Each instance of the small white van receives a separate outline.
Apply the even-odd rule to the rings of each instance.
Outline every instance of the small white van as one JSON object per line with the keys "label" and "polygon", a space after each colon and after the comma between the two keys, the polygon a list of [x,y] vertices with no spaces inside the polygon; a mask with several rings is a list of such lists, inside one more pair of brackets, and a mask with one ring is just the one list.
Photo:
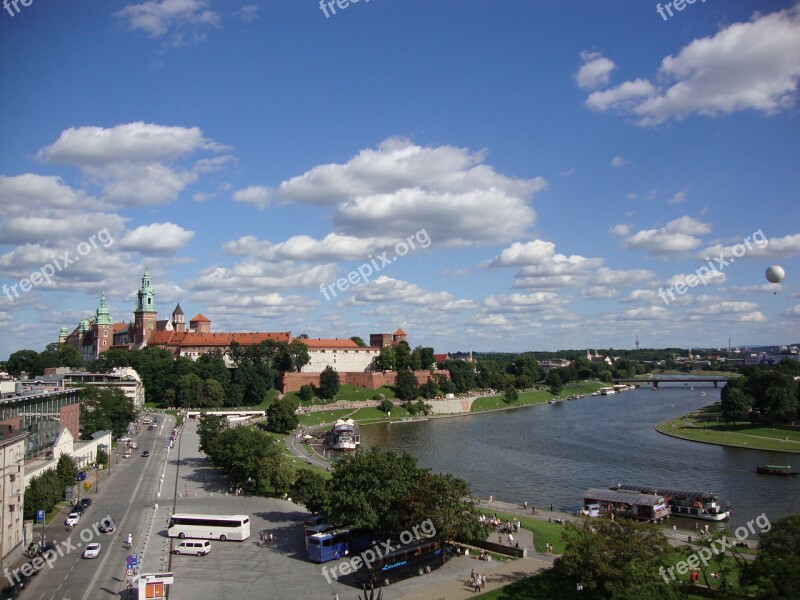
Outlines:
{"label": "small white van", "polygon": [[211,549],[211,545],[209,540],[205,540],[183,539],[174,550],[174,554],[178,555],[183,554],[201,556],[207,555]]}

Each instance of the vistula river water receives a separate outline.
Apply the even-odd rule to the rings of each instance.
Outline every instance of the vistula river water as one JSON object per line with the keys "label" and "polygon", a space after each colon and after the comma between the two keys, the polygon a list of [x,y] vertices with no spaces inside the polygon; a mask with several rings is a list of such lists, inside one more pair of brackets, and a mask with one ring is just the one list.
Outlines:
{"label": "vistula river water", "polygon": [[[581,507],[583,492],[591,487],[606,488],[614,482],[717,492],[723,504],[732,506],[731,527],[737,527],[764,513],[770,521],[800,511],[800,476],[785,477],[756,474],[757,464],[791,464],[800,471],[800,456],[795,454],[748,450],[685,441],[659,434],[653,426],[719,400],[720,389],[700,382],[692,388],[678,384],[662,385],[656,392],[644,387],[615,395],[593,397],[468,416],[401,423],[369,425],[361,428],[362,448],[378,447],[416,457],[420,465],[436,472],[451,473],[468,481],[475,498],[487,499],[489,495],[506,502],[523,503],[573,512]],[[694,529],[694,521],[675,517],[669,522],[681,528]]]}

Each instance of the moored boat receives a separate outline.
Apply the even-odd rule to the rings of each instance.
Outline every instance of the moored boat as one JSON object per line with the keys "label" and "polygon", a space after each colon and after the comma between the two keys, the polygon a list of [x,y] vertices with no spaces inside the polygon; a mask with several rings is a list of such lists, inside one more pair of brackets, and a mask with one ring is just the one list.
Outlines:
{"label": "moored boat", "polygon": [[359,428],[352,419],[340,419],[335,422],[333,429],[326,434],[326,442],[332,449],[346,451],[355,450],[360,444],[360,435]]}
{"label": "moored boat", "polygon": [[721,521],[727,519],[731,514],[729,509],[724,509],[717,501],[717,497],[714,492],[685,490],[660,487],[623,484],[615,484],[610,489],[615,490],[630,490],[645,494],[663,496],[670,509],[672,515],[714,521]]}
{"label": "moored boat", "polygon": [[791,465],[761,465],[756,467],[757,473],[762,474],[780,475],[787,476],[796,475],[799,473],[792,471]]}

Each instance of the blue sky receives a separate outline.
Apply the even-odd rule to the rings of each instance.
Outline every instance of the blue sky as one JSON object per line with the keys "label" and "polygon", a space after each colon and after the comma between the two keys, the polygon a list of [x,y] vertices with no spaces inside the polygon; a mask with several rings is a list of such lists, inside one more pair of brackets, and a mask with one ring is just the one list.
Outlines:
{"label": "blue sky", "polygon": [[[800,337],[800,114],[800,5],[787,1],[699,1],[660,16],[655,2],[366,0],[323,11],[315,0],[252,2],[194,0],[34,2],[0,11],[0,297],[0,357],[26,346],[38,350],[94,311],[104,288],[114,320],[130,320],[142,270],[151,270],[160,318],[167,318],[178,299],[188,316],[205,313],[216,331],[291,331],[317,337],[345,337],[406,329],[412,345],[430,345],[440,352],[462,350],[522,351],[593,347],[631,348],[637,335],[643,347],[796,343]],[[775,263],[786,269],[780,288],[767,283],[764,270]]]}

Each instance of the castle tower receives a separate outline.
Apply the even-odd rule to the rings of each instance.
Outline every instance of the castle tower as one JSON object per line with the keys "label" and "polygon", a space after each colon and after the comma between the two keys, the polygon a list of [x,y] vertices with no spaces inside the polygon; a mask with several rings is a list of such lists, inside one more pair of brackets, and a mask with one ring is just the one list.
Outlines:
{"label": "castle tower", "polygon": [[95,326],[95,335],[93,352],[94,358],[98,357],[101,353],[106,351],[109,347],[113,345],[113,320],[109,313],[105,295],[103,290],[101,297],[100,304],[96,311]]}
{"label": "castle tower", "polygon": [[154,291],[150,279],[149,273],[146,269],[142,277],[142,283],[137,295],[137,304],[134,314],[134,344],[140,345],[148,341],[150,337],[156,328],[156,317],[157,313],[154,300]]}
{"label": "castle tower", "polygon": [[172,314],[172,323],[174,331],[179,332],[186,332],[185,316],[179,302],[178,302]]}
{"label": "castle tower", "polygon": [[68,329],[65,327],[61,327],[59,333],[59,344],[62,344],[66,342],[68,335]]}

